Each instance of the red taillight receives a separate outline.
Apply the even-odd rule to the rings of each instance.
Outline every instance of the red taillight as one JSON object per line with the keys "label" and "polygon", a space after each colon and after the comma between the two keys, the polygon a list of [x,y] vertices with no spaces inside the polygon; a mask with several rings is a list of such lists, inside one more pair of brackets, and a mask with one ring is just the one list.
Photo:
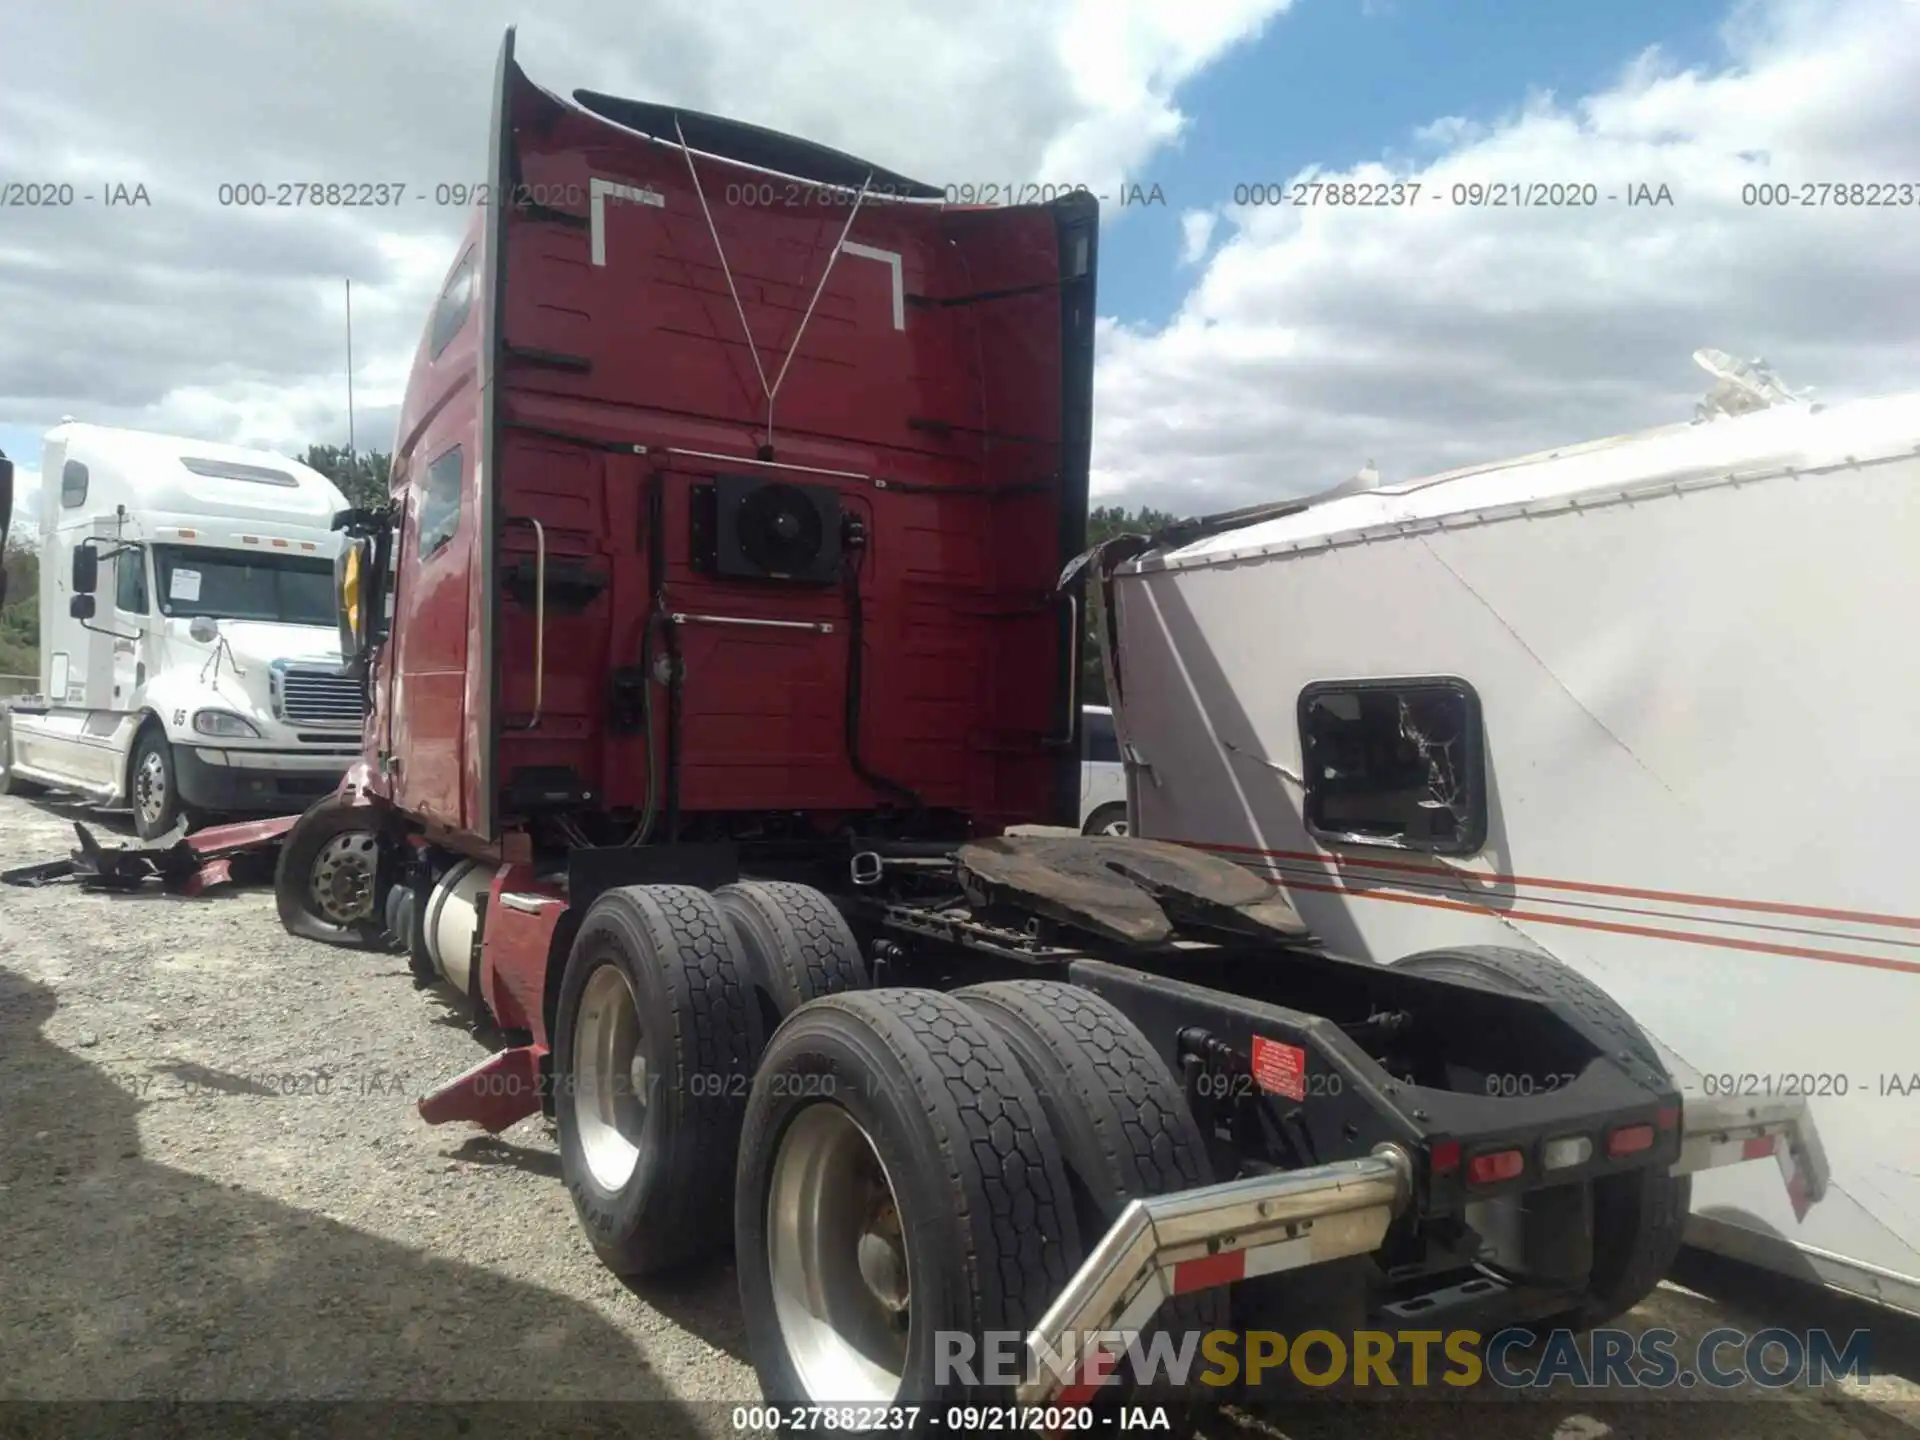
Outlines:
{"label": "red taillight", "polygon": [[1654,1142],[1654,1127],[1648,1123],[1617,1128],[1610,1133],[1607,1144],[1609,1156],[1617,1158],[1650,1149]]}
{"label": "red taillight", "polygon": [[1512,1180],[1522,1174],[1525,1165],[1523,1153],[1517,1149],[1478,1154],[1468,1162],[1468,1177],[1471,1184],[1486,1185]]}
{"label": "red taillight", "polygon": [[1434,1143],[1431,1153],[1431,1172],[1436,1177],[1453,1174],[1459,1168],[1461,1156],[1461,1143],[1457,1140],[1442,1140]]}

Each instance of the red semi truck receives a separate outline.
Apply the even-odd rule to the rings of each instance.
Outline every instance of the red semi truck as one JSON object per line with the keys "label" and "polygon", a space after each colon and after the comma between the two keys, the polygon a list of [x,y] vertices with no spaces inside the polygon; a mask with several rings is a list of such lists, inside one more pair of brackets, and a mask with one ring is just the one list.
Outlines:
{"label": "red semi truck", "polygon": [[[1607,996],[1543,958],[1507,950],[1357,962],[1315,943],[1280,890],[1223,859],[1142,838],[1004,835],[1078,819],[1080,602],[1102,604],[1114,561],[1165,536],[1085,555],[1098,207],[1088,194],[1002,210],[949,205],[942,190],[796,138],[686,110],[532,85],[506,36],[498,66],[488,179],[418,351],[399,426],[389,507],[340,516],[343,648],[370,697],[362,761],[285,839],[276,900],[290,930],[337,944],[405,947],[423,985],[447,982],[501,1048],[421,1102],[426,1121],[502,1127],[545,1110],[585,1234],[613,1270],[639,1276],[734,1245],[755,1366],[769,1402],[868,1406],[874,1424],[927,1430],[957,1401],[1050,1406],[1056,1421],[1141,1383],[1111,1333],[1259,1325],[1593,1323],[1642,1299],[1679,1246],[1691,1168],[1779,1152],[1811,1200],[1825,1171],[1799,1102],[1683,1104],[1655,1049]],[[970,1383],[940,1359],[1000,1331],[1026,1337],[1017,1381]]]}

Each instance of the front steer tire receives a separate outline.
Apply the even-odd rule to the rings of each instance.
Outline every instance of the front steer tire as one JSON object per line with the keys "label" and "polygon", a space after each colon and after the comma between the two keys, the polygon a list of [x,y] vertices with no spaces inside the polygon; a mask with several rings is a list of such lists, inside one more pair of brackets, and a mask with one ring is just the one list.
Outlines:
{"label": "front steer tire", "polygon": [[[562,1172],[582,1227],[601,1262],[621,1277],[644,1276],[701,1260],[726,1243],[736,1149],[760,1037],[759,1020],[732,931],[709,893],[684,885],[636,885],[607,890],[590,906],[571,947],[556,1009],[553,1066]],[[596,1177],[583,1141],[582,1106],[591,1120],[596,1097],[581,1086],[582,1007],[596,973],[611,965],[625,981],[637,1024],[642,1070],[621,1066],[643,1104],[632,1133],[620,1131],[639,1151],[622,1184]]]}
{"label": "front steer tire", "polygon": [[[735,1217],[736,1260],[752,1358],[767,1402],[777,1405],[837,1404],[865,1398],[822,1393],[810,1385],[787,1340],[797,1312],[819,1316],[826,1304],[787,1284],[776,1298],[772,1226],[794,1220],[769,1204],[784,1141],[813,1106],[836,1107],[858,1126],[882,1165],[906,1242],[908,1312],[900,1382],[890,1403],[920,1407],[918,1434],[943,1423],[948,1404],[1010,1403],[1013,1385],[994,1382],[993,1356],[1004,1355],[1009,1381],[1023,1368],[1025,1335],[1072,1276],[1083,1254],[1059,1147],[1033,1086],[1005,1041],[973,1011],[947,994],[898,987],[837,995],[809,1003],[781,1025],[763,1054],[742,1135]],[[936,1333],[972,1337],[972,1379],[959,1366],[936,1366]],[[821,1244],[822,1265],[845,1265],[855,1246]],[[817,1233],[840,1234],[828,1219]]]}
{"label": "front steer tire", "polygon": [[153,841],[169,835],[185,820],[189,832],[201,827],[205,818],[186,803],[180,793],[179,771],[173,748],[157,721],[149,721],[138,737],[130,759],[128,795],[135,831],[141,840]]}
{"label": "front steer tire", "polygon": [[[1592,1264],[1583,1302],[1533,1327],[1543,1332],[1558,1328],[1584,1331],[1604,1324],[1630,1310],[1653,1291],[1672,1266],[1680,1248],[1691,1204],[1691,1181],[1650,1167],[1594,1181],[1592,1188]],[[1508,947],[1472,946],[1423,952],[1395,961],[1393,967],[1440,979],[1462,979],[1510,992],[1538,996],[1570,1005],[1611,1038],[1612,1047],[1641,1061],[1663,1078],[1672,1079],[1655,1046],[1621,1005],[1585,976],[1550,956]]]}
{"label": "front steer tire", "polygon": [[378,846],[386,817],[381,807],[349,804],[338,793],[322,798],[301,815],[282,840],[275,865],[274,886],[276,912],[285,930],[293,935],[347,948],[387,949],[384,912],[383,873],[388,867],[386,857],[376,854],[372,902],[366,919],[345,925],[329,920],[316,909],[310,890],[314,867],[329,841],[354,831],[374,834]]}

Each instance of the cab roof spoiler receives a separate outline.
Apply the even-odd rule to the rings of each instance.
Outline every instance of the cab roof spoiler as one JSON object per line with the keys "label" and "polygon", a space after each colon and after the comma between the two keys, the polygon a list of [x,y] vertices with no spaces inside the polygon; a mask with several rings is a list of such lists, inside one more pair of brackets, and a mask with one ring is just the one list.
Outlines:
{"label": "cab roof spoiler", "polygon": [[854,190],[870,185],[889,198],[944,200],[946,190],[904,176],[835,149],[766,128],[689,109],[622,98],[579,88],[571,93],[576,103],[593,114],[653,139],[677,145],[683,140],[689,148],[722,159],[824,185]]}

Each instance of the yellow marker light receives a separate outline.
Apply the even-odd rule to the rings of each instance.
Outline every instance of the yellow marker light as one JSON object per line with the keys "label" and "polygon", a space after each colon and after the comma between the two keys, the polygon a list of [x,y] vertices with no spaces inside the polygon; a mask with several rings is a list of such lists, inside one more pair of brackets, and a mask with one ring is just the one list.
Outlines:
{"label": "yellow marker light", "polygon": [[342,612],[354,637],[358,640],[361,634],[360,600],[361,584],[361,550],[357,545],[348,549],[343,566],[340,601]]}

